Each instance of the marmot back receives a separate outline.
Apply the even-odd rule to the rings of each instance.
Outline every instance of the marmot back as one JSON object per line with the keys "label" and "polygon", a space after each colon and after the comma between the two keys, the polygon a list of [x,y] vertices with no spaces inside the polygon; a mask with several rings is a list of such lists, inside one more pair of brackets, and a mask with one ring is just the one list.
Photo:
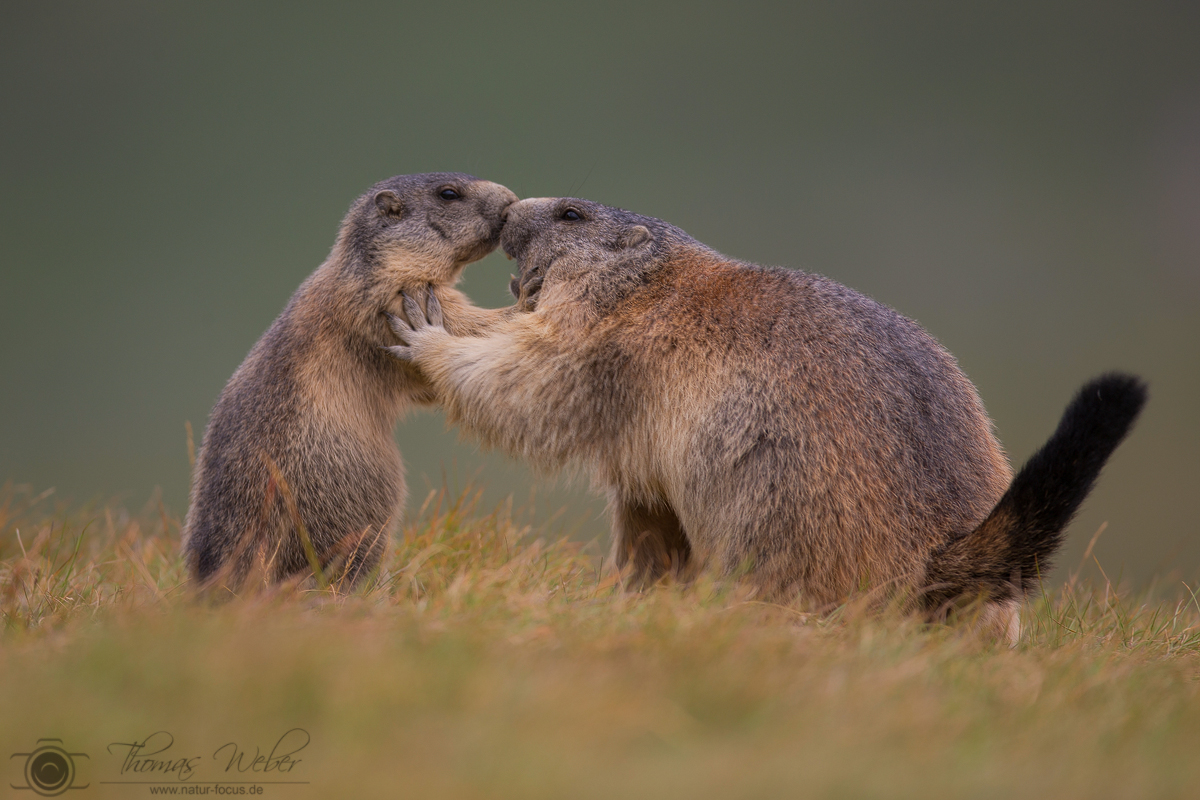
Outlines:
{"label": "marmot back", "polygon": [[384,314],[401,309],[401,291],[422,293],[429,284],[447,308],[447,324],[463,336],[480,333],[506,312],[477,309],[452,287],[464,267],[497,247],[504,211],[517,197],[502,186],[454,172],[394,177],[378,184],[351,205],[329,258],[303,283],[227,384],[210,417],[196,466],[184,535],[184,553],[193,581],[237,588],[257,561],[272,580],[319,568],[354,581],[377,564],[400,514],[405,495],[402,461],[392,435],[395,422],[410,403],[431,401],[430,390],[416,371],[389,358],[382,348],[395,342]]}
{"label": "marmot back", "polygon": [[1017,633],[1016,600],[1036,579],[1029,563],[1047,564],[1061,532],[1143,404],[1144,388],[1134,379],[1111,375],[1084,389],[1036,468],[1023,470],[1016,482],[975,389],[945,350],[913,321],[831,280],[795,271],[760,267],[727,258],[659,220],[581,200],[525,199],[509,209],[501,245],[521,266],[512,288],[524,310],[477,339],[458,338],[422,319],[418,308],[394,325],[405,344],[392,351],[421,368],[442,399],[449,417],[484,440],[551,470],[583,463],[610,497],[615,559],[637,585],[671,571],[708,563],[727,573],[744,571],[765,596],[825,607],[863,589],[882,588],[915,592],[932,615],[983,594],[986,622],[1013,641]]}

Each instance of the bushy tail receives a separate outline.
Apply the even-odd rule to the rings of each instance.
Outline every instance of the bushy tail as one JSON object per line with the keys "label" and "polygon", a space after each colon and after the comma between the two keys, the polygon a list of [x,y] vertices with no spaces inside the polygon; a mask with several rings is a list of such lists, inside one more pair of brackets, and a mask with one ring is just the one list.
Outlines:
{"label": "bushy tail", "polygon": [[1024,465],[991,513],[977,529],[949,543],[933,554],[926,578],[928,608],[937,608],[957,598],[984,595],[999,601],[1032,589],[1060,544],[1064,530],[1092,488],[1104,464],[1129,431],[1148,397],[1144,382],[1132,375],[1109,373],[1087,383],[1068,406],[1054,434]]}

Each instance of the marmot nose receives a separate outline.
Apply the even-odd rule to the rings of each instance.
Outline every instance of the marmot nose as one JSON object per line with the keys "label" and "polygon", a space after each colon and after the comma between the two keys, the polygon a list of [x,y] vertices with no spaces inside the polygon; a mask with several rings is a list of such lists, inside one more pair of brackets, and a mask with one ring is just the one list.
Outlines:
{"label": "marmot nose", "polygon": [[505,210],[505,216],[506,222],[514,223],[523,218],[528,217],[531,211],[537,207],[542,198],[527,198],[518,201],[508,206]]}
{"label": "marmot nose", "polygon": [[[500,246],[507,255],[512,258],[519,258],[526,245],[531,237],[531,231],[525,230],[518,220],[519,210],[506,215],[505,223],[501,231]],[[516,207],[510,205],[510,209]]]}
{"label": "marmot nose", "polygon": [[502,210],[505,210],[514,203],[518,201],[516,194],[504,186],[497,184],[492,184],[494,191],[493,196]]}

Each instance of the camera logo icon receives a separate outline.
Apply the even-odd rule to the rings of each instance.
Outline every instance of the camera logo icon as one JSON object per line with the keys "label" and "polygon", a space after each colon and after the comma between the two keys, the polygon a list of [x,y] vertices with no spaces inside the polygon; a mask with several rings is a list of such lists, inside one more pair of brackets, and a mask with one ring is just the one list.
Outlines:
{"label": "camera logo icon", "polygon": [[38,795],[48,797],[58,796],[70,789],[84,789],[91,785],[73,786],[76,773],[74,758],[90,758],[86,753],[69,753],[61,746],[62,739],[38,739],[36,749],[28,753],[14,753],[9,759],[22,757],[26,759],[24,769],[25,786],[10,784],[12,788],[20,790],[31,790]]}

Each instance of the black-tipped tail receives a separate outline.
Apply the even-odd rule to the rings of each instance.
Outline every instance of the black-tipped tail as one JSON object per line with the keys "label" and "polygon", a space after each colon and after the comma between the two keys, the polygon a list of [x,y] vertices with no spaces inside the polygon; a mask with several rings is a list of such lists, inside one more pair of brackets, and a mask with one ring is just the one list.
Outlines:
{"label": "black-tipped tail", "polygon": [[1088,382],[1067,407],[1056,431],[1019,471],[1007,491],[983,523],[968,535],[953,541],[934,554],[927,573],[927,603],[932,609],[958,597],[984,594],[994,599],[1007,599],[1016,591],[1029,592],[1050,566],[1050,560],[1061,543],[1063,531],[1093,487],[1106,461],[1130,430],[1147,399],[1146,386],[1138,377],[1112,372]]}

